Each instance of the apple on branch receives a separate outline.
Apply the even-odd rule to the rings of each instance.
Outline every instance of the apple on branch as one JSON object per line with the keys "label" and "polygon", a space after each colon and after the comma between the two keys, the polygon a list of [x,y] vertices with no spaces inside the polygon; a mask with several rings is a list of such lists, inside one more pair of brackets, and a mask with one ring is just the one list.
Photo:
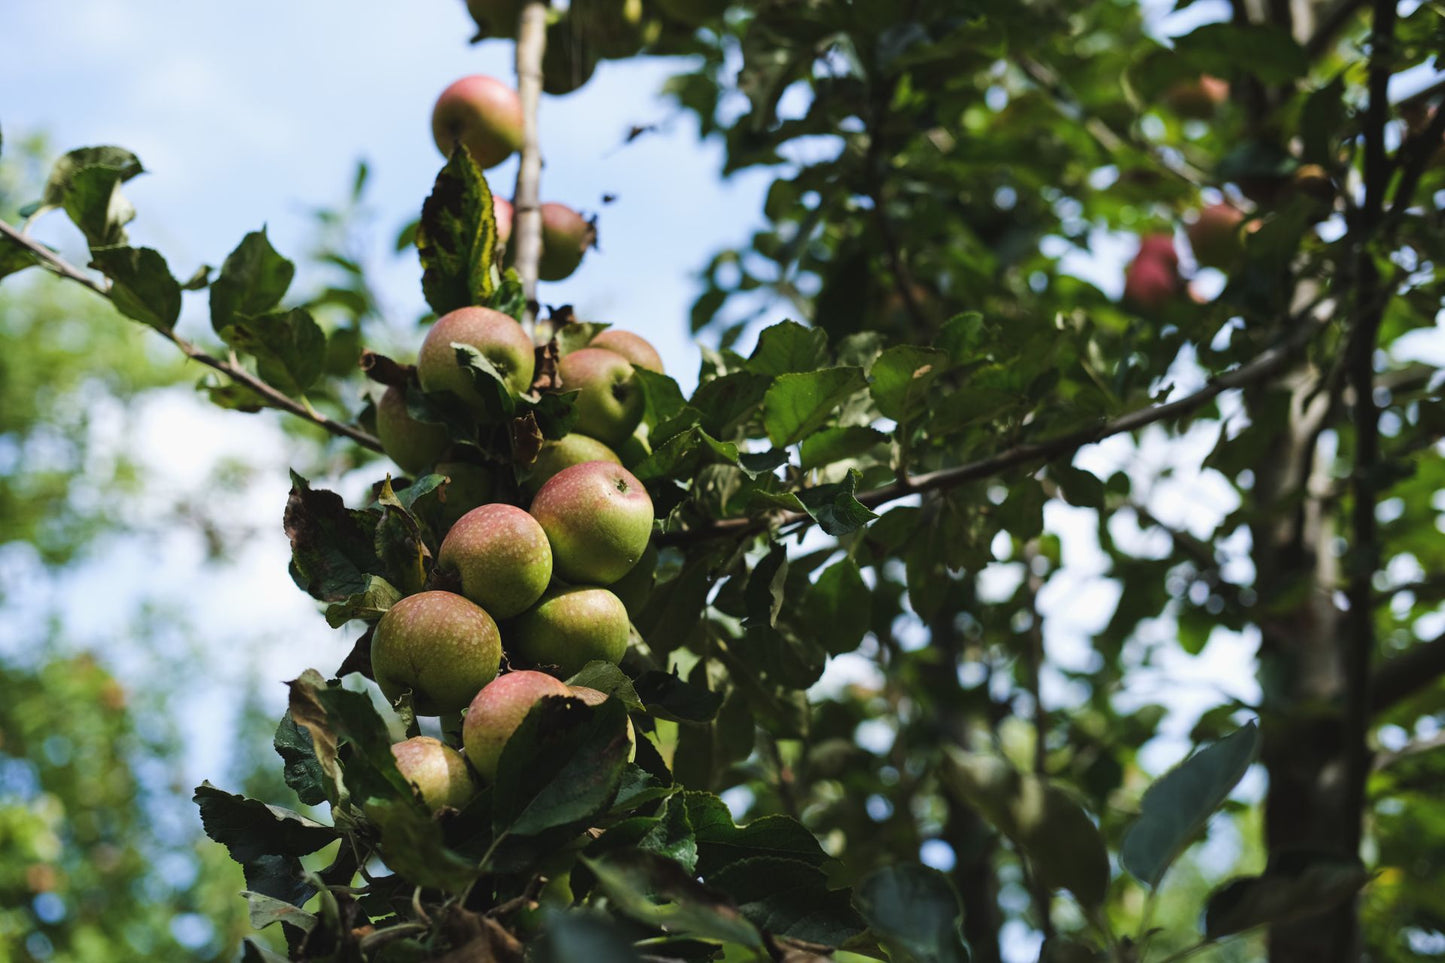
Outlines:
{"label": "apple on branch", "polygon": [[461,595],[442,591],[427,591],[402,598],[384,614],[375,627],[371,644],[371,663],[374,677],[386,699],[393,702],[409,689],[412,693],[413,707],[417,715],[438,715],[462,710],[477,691],[495,678],[499,670],[502,649],[499,629],[490,614]]}
{"label": "apple on branch", "polygon": [[648,545],[653,523],[653,502],[639,480],[622,466],[606,461],[590,461],[564,469],[542,486],[529,509],[543,528],[552,547],[554,571],[572,584],[607,585],[621,578],[638,563]]}
{"label": "apple on branch", "polygon": [[457,79],[441,93],[433,109],[432,128],[435,141],[443,155],[450,157],[455,143],[461,142],[479,168],[488,169],[501,163],[522,147],[523,111],[519,96],[512,87],[493,77],[477,74]]}
{"label": "apple on branch", "polygon": [[530,390],[535,364],[535,353],[532,341],[517,321],[508,315],[486,307],[472,306],[455,309],[439,318],[428,332],[418,354],[417,372],[422,388],[428,392],[449,391],[471,407],[481,407],[485,402],[474,386],[471,373],[458,362],[453,344],[465,344],[474,348],[495,367],[512,393],[518,395]]}

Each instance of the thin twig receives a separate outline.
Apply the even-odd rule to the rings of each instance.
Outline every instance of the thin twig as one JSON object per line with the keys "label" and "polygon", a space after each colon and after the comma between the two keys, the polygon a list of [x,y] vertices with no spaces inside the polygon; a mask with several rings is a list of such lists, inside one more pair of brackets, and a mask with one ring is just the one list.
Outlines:
{"label": "thin twig", "polygon": [[1376,668],[1370,688],[1370,712],[1376,714],[1387,710],[1407,697],[1437,681],[1445,672],[1445,633],[1432,639],[1413,646],[1401,654],[1384,661]]}
{"label": "thin twig", "polygon": [[[380,452],[382,448],[377,438],[359,429],[322,415],[303,402],[290,397],[249,372],[236,363],[218,359],[169,329],[155,328],[158,333],[172,343],[189,359],[218,371],[264,398],[268,404],[318,426],[332,434],[348,438],[364,447]],[[47,247],[4,221],[0,221],[0,234],[25,248],[37,257],[43,266],[59,276],[79,284],[106,298],[110,299],[110,286],[66,261]]]}
{"label": "thin twig", "polygon": [[514,240],[516,247],[516,268],[522,280],[526,305],[524,323],[530,330],[536,319],[536,285],[542,245],[539,188],[542,163],[538,119],[542,87],[542,64],[546,41],[546,4],[540,0],[528,0],[520,12],[516,50],[516,66],[519,94],[523,109],[523,143],[514,194]]}

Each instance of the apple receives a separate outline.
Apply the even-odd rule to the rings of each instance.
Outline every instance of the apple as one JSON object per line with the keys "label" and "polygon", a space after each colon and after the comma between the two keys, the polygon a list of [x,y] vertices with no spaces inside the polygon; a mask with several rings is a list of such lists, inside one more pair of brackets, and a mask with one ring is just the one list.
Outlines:
{"label": "apple", "polygon": [[1171,86],[1165,95],[1166,102],[1180,116],[1187,119],[1206,120],[1212,117],[1219,106],[1228,99],[1230,87],[1227,81],[1208,75],[1202,75],[1194,80],[1182,81]]}
{"label": "apple", "polygon": [[1202,266],[1224,269],[1233,266],[1242,252],[1241,226],[1244,220],[1244,214],[1230,204],[1218,203],[1202,209],[1193,223],[1188,226],[1187,235],[1196,260]]}
{"label": "apple", "polygon": [[523,111],[517,92],[501,80],[485,75],[478,74],[464,77],[452,83],[438,97],[432,114],[432,128],[435,141],[443,155],[450,157],[455,141],[460,141],[478,166],[485,169],[498,165],[522,147]]}
{"label": "apple", "polygon": [[467,0],[466,4],[468,11],[479,30],[478,39],[489,37],[507,39],[516,38],[521,12],[526,0]]}
{"label": "apple", "polygon": [[610,350],[622,356],[636,366],[661,374],[665,373],[662,359],[653,345],[635,333],[610,327],[602,331],[591,339],[588,346]]}
{"label": "apple", "polygon": [[505,383],[515,396],[530,390],[535,364],[535,350],[531,340],[519,323],[508,315],[486,307],[472,306],[455,309],[438,319],[424,338],[418,357],[418,376],[423,389],[428,392],[449,391],[471,407],[481,407],[485,402],[474,386],[470,372],[458,364],[453,342],[475,347],[501,374]]}
{"label": "apple", "polygon": [[512,671],[498,677],[476,693],[467,709],[463,725],[463,742],[465,755],[480,775],[489,782],[495,780],[499,760],[506,742],[520,725],[533,705],[545,697],[572,697],[571,690],[559,680],[542,672],[530,671]]}
{"label": "apple", "polygon": [[509,624],[507,647],[509,653],[542,670],[552,672],[562,678],[571,677],[591,661],[619,662],[626,650],[630,634],[628,613],[622,602],[606,588],[580,586],[551,588],[537,605]]}
{"label": "apple", "polygon": [[443,808],[461,809],[475,792],[475,786],[468,770],[466,760],[458,751],[432,737],[418,736],[392,745],[391,749],[398,771],[413,786],[429,809],[435,812]]}
{"label": "apple", "polygon": [[450,436],[444,425],[419,421],[411,417],[407,410],[405,390],[397,386],[388,386],[376,407],[376,431],[384,452],[403,470],[414,474],[424,472],[444,453],[450,444]]}
{"label": "apple", "polygon": [[496,482],[492,471],[481,465],[468,462],[449,461],[437,463],[433,471],[448,478],[448,482],[442,493],[441,517],[444,529],[448,529],[467,512],[490,501],[496,495]]}
{"label": "apple", "polygon": [[493,195],[494,218],[496,222],[499,243],[505,244],[509,241],[512,232],[514,216],[514,209],[512,203],[506,199]]}
{"label": "apple", "polygon": [[565,16],[547,26],[542,65],[543,92],[556,96],[568,94],[582,87],[594,74],[598,59],[590,44],[576,27],[570,16]]}
{"label": "apple", "polygon": [[573,209],[555,202],[545,202],[540,205],[542,224],[542,253],[538,269],[539,280],[558,281],[571,275],[580,264],[584,254],[595,243],[596,230],[594,225]]}
{"label": "apple", "polygon": [[371,645],[372,674],[387,699],[393,702],[407,689],[412,689],[414,710],[420,715],[439,715],[463,709],[479,689],[495,678],[500,668],[501,644],[499,629],[490,614],[462,596],[444,591],[427,591],[403,598],[384,614],[375,627]]}
{"label": "apple", "polygon": [[564,436],[560,439],[544,441],[529,475],[523,484],[525,490],[533,495],[550,479],[563,469],[589,461],[606,461],[621,465],[621,459],[611,448],[589,436],[574,432]]}
{"label": "apple", "polygon": [[1180,281],[1177,271],[1168,263],[1159,259],[1146,257],[1141,254],[1126,269],[1123,297],[1125,302],[1145,311],[1157,311],[1176,297],[1180,288]]}
{"label": "apple", "polygon": [[572,0],[569,7],[569,17],[592,51],[601,58],[612,59],[626,58],[637,54],[645,42],[644,6],[642,0]]}
{"label": "apple", "polygon": [[580,390],[575,409],[576,415],[574,430],[594,438],[614,448],[628,438],[640,422],[644,409],[644,398],[633,372],[633,364],[621,355],[603,348],[587,347],[568,353],[558,361],[562,391]]}
{"label": "apple", "polygon": [[609,586],[610,590],[621,599],[629,614],[634,618],[640,613],[651,594],[655,583],[656,569],[658,561],[658,550],[650,542],[638,563],[618,580]]}
{"label": "apple", "polygon": [[621,466],[605,461],[592,461],[566,468],[543,485],[532,502],[531,512],[545,531],[551,545],[555,572],[573,584],[606,585],[616,581],[636,565],[649,543],[653,518],[653,502],[637,478]]}
{"label": "apple", "polygon": [[552,551],[546,534],[535,518],[525,511],[512,505],[495,503],[480,506],[463,515],[450,529],[441,544],[438,554],[438,565],[458,572],[461,582],[461,594],[484,609],[496,619],[505,619],[520,614],[539,600],[550,582],[552,573]]}
{"label": "apple", "polygon": [[[573,695],[589,707],[595,707],[610,699],[611,695],[590,687],[573,685],[569,687]],[[629,716],[626,725],[626,731],[629,745],[628,762],[634,761],[636,756],[636,742],[635,729]]]}

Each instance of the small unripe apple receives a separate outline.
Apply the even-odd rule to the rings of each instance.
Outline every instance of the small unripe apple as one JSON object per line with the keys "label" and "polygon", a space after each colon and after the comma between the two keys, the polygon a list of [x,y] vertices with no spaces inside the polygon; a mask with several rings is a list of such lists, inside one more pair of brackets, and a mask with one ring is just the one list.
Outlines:
{"label": "small unripe apple", "polygon": [[1232,266],[1243,252],[1241,228],[1245,214],[1229,204],[1219,203],[1203,208],[1194,222],[1187,227],[1187,235],[1196,261],[1203,266],[1224,269]]}
{"label": "small unripe apple", "polygon": [[665,373],[662,359],[653,345],[645,339],[635,333],[614,328],[604,330],[592,338],[588,346],[610,350],[622,356],[636,366],[661,374]]}
{"label": "small unripe apple", "polygon": [[459,519],[469,511],[492,500],[496,494],[496,480],[492,471],[483,466],[468,462],[451,461],[438,463],[433,471],[446,476],[449,480],[443,492],[444,498],[440,514],[444,530],[449,529]]}
{"label": "small unripe apple", "polygon": [[467,0],[467,9],[479,30],[479,36],[508,39],[516,37],[518,29],[521,10],[525,4],[525,0]]}
{"label": "small unripe apple", "polygon": [[489,782],[495,780],[499,760],[506,743],[522,722],[534,704],[549,696],[572,697],[571,690],[564,683],[545,673],[533,671],[513,671],[500,676],[476,693],[467,709],[463,725],[463,744],[466,757],[481,776]]}
{"label": "small unripe apple", "polygon": [[464,758],[458,751],[431,737],[417,736],[392,745],[391,749],[398,771],[420,794],[425,804],[434,812],[444,808],[461,809],[476,791]]}
{"label": "small unripe apple", "polygon": [[653,503],[642,484],[626,469],[607,461],[591,461],[565,469],[544,484],[532,502],[531,513],[543,527],[552,546],[554,572],[573,584],[606,585],[616,581],[636,565],[649,543],[653,519]]}
{"label": "small unripe apple", "polygon": [[480,407],[485,402],[474,386],[470,372],[458,364],[453,342],[475,347],[498,371],[514,396],[530,390],[535,364],[535,352],[531,339],[516,320],[498,311],[485,307],[473,306],[459,308],[440,317],[428,332],[418,354],[418,376],[423,389],[428,392],[449,391],[472,407]]}
{"label": "small unripe apple", "polygon": [[537,605],[509,624],[507,651],[536,667],[565,678],[575,674],[591,661],[602,661],[617,664],[625,653],[630,635],[627,611],[620,600],[605,588],[583,586],[550,589]]}
{"label": "small unripe apple", "polygon": [[450,435],[444,425],[419,421],[411,417],[407,410],[404,388],[389,385],[376,407],[376,431],[384,452],[403,470],[414,474],[426,471],[446,450],[450,444]]}
{"label": "small unripe apple", "polygon": [[555,440],[547,440],[543,442],[530,474],[523,484],[524,489],[533,494],[559,472],[568,467],[590,461],[606,461],[621,465],[620,457],[603,443],[586,435],[574,432]]}
{"label": "small unripe apple", "polygon": [[1229,95],[1229,85],[1227,81],[1208,75],[1202,75],[1195,80],[1181,82],[1170,87],[1165,96],[1170,107],[1180,116],[1189,119],[1205,120],[1211,118],[1219,106],[1227,100]]}
{"label": "small unripe apple", "polygon": [[[601,691],[590,687],[573,685],[569,687],[573,695],[589,707],[595,707],[607,701],[612,696]],[[626,731],[629,745],[628,762],[635,761],[637,749],[635,731],[632,721],[629,716],[626,725]]]}
{"label": "small unripe apple", "polygon": [[645,401],[634,373],[632,363],[619,354],[603,348],[587,347],[569,353],[560,359],[558,366],[563,391],[580,390],[575,406],[576,418],[573,430],[597,439],[614,448],[627,439],[638,425],[644,412]]}
{"label": "small unripe apple", "polygon": [[521,613],[537,602],[549,584],[552,572],[552,554],[547,535],[533,516],[516,506],[497,503],[479,506],[460,518],[451,528],[443,540],[438,553],[438,564],[458,572],[461,582],[461,594],[484,609],[495,618],[504,619]]}
{"label": "small unripe apple", "polygon": [[522,147],[523,111],[517,92],[505,83],[493,77],[478,74],[464,77],[452,83],[440,95],[433,110],[432,125],[435,142],[443,155],[450,157],[455,142],[460,141],[479,167],[486,169],[496,166]]}
{"label": "small unripe apple", "polygon": [[500,665],[501,641],[496,623],[487,612],[462,596],[442,591],[427,591],[403,598],[382,616],[374,630],[371,646],[371,661],[374,678],[389,701],[395,701],[406,689],[412,689],[414,710],[420,715],[437,715],[461,710],[481,688],[496,677]]}
{"label": "small unripe apple", "polygon": [[559,281],[571,275],[580,264],[586,251],[595,243],[596,231],[594,225],[573,209],[559,203],[547,202],[540,205],[542,225],[542,253],[538,269],[538,278],[547,281]]}

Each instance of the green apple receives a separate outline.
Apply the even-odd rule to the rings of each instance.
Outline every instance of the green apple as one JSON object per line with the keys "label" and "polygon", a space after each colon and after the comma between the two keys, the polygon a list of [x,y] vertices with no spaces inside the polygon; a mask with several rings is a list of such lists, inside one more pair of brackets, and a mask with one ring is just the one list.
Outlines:
{"label": "green apple", "polygon": [[591,461],[564,469],[543,485],[532,502],[531,512],[545,531],[552,548],[554,572],[573,584],[607,585],[621,578],[638,562],[649,543],[653,519],[653,501],[636,477],[620,466],[606,461]]}
{"label": "green apple", "polygon": [[571,677],[591,661],[619,662],[626,650],[630,634],[628,614],[621,601],[606,588],[582,587],[555,587],[547,592],[538,604],[509,624],[507,646],[509,654],[562,678]]}
{"label": "green apple", "polygon": [[572,209],[556,202],[547,202],[540,205],[542,225],[542,253],[538,268],[538,279],[548,281],[559,281],[571,275],[580,264],[585,252],[595,243],[596,231],[594,224]]}
{"label": "green apple", "polygon": [[[582,87],[594,74],[598,59],[590,44],[577,28],[569,15],[565,15],[547,26],[542,65],[543,91],[554,96],[566,95]],[[556,280],[542,276],[546,280]]]}
{"label": "green apple", "polygon": [[[569,687],[574,696],[590,707],[596,707],[612,697],[608,694],[590,687],[573,685]],[[629,716],[626,726],[626,730],[629,747],[628,762],[635,761],[637,748],[636,743],[635,729]]]}
{"label": "green apple", "polygon": [[600,57],[610,59],[626,58],[637,54],[645,42],[647,33],[643,0],[570,0],[569,17],[593,52]]}
{"label": "green apple", "polygon": [[621,458],[606,445],[586,435],[574,432],[566,435],[560,439],[544,441],[529,475],[523,484],[525,489],[533,495],[544,484],[563,469],[585,462],[598,460],[621,464]]}
{"label": "green apple", "polygon": [[468,462],[449,461],[437,463],[433,471],[448,478],[448,482],[442,493],[443,500],[440,513],[444,531],[448,529],[465,514],[475,508],[488,502],[495,496],[497,487],[493,471],[484,466]]}
{"label": "green apple", "polygon": [[460,518],[450,529],[441,544],[438,555],[439,566],[457,571],[461,581],[461,594],[484,609],[495,618],[504,619],[520,614],[537,602],[550,583],[552,572],[552,553],[546,533],[531,514],[513,505],[494,503],[477,507]]}
{"label": "green apple", "polygon": [[463,722],[463,744],[466,757],[481,776],[489,782],[495,780],[499,760],[506,742],[520,725],[533,705],[548,696],[571,697],[571,690],[559,680],[542,672],[528,671],[513,671],[500,676],[480,690],[470,702]]}
{"label": "green apple", "polygon": [[394,701],[407,689],[412,690],[414,710],[420,715],[438,715],[461,710],[481,688],[496,677],[500,665],[501,639],[496,623],[487,612],[462,596],[444,591],[427,591],[403,598],[382,616],[374,630],[371,646],[372,674],[388,701]]}
{"label": "green apple", "polygon": [[455,142],[460,141],[480,168],[488,169],[501,163],[522,147],[523,111],[519,96],[512,87],[493,77],[478,74],[461,78],[449,85],[438,98],[433,110],[432,127],[435,142],[443,155],[450,157]]}
{"label": "green apple", "polygon": [[420,794],[425,804],[434,812],[444,808],[461,809],[474,794],[475,787],[464,758],[458,751],[431,737],[417,736],[392,745],[391,749],[398,771]]}
{"label": "green apple", "polygon": [[615,352],[601,348],[587,347],[565,354],[557,364],[563,391],[580,390],[575,407],[576,417],[575,430],[599,440],[613,448],[625,441],[641,421],[644,408],[644,399],[630,361]]}
{"label": "green apple", "polygon": [[662,359],[653,345],[645,339],[635,333],[614,328],[604,330],[592,338],[588,346],[610,350],[622,356],[636,366],[661,374],[665,373]]}
{"label": "green apple", "polygon": [[446,450],[450,444],[450,436],[444,425],[415,420],[407,411],[405,388],[389,385],[376,406],[376,432],[384,451],[402,470],[415,474],[425,472]]}
{"label": "green apple", "polygon": [[444,315],[435,322],[424,339],[418,355],[418,375],[422,388],[428,392],[450,392],[472,407],[481,407],[485,402],[474,386],[471,373],[458,364],[453,343],[465,344],[477,349],[497,370],[512,393],[517,396],[530,390],[535,364],[535,350],[531,340],[519,323],[508,315],[486,307],[473,306],[456,309]]}

